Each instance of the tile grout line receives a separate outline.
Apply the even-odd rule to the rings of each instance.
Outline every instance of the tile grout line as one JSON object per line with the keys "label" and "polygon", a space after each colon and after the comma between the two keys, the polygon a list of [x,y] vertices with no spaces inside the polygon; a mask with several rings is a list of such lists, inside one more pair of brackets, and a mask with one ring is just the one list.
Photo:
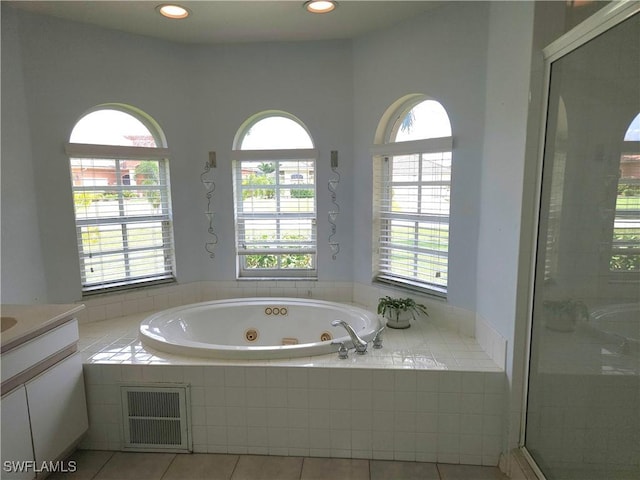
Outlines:
{"label": "tile grout line", "polygon": [[93,480],[97,478],[100,473],[113,458],[115,456],[116,452],[117,451],[112,451],[110,456],[109,457],[106,462],[103,463],[103,464],[98,470],[91,478],[91,480]]}
{"label": "tile grout line", "polygon": [[177,453],[176,455],[174,452],[173,457],[167,466],[165,470],[160,477],[160,480],[162,480],[165,476],[166,474],[169,470],[172,464],[173,464],[177,457]]}
{"label": "tile grout line", "polygon": [[236,470],[240,460],[241,455],[239,454],[237,455],[236,456],[236,461],[228,479],[228,480],[232,480],[234,474]]}

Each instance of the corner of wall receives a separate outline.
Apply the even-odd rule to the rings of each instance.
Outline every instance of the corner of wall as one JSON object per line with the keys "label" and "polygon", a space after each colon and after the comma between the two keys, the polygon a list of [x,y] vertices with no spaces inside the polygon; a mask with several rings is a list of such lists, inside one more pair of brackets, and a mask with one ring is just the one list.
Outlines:
{"label": "corner of wall", "polygon": [[505,338],[486,321],[480,314],[476,313],[475,320],[475,336],[478,343],[492,359],[497,365],[506,370],[507,346],[507,339]]}

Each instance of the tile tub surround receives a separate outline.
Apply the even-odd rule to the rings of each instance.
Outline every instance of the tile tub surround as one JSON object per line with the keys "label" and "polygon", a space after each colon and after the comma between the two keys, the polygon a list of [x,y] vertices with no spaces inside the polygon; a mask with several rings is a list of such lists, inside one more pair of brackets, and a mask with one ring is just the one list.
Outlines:
{"label": "tile tub surround", "polygon": [[[298,280],[294,281],[256,280],[243,280],[241,281],[204,281],[155,287],[142,288],[127,292],[91,296],[81,301],[87,308],[76,315],[80,324],[89,323],[147,312],[157,311],[198,302],[233,298],[254,297],[282,297],[307,298],[355,304],[372,311],[376,311],[378,299],[385,296],[407,296],[407,292],[379,284]],[[477,342],[495,363],[504,369],[506,360],[506,339],[490,326],[489,322],[473,312],[448,305],[445,301],[412,293],[411,297],[427,306],[430,314],[427,322],[443,327],[464,337],[475,337]]]}
{"label": "tile tub surround", "polygon": [[502,444],[502,415],[505,385],[504,372],[482,349],[474,338],[462,335],[427,320],[415,322],[409,330],[387,330],[383,350],[372,350],[364,356],[350,355],[349,360],[339,360],[336,354],[292,359],[263,361],[206,359],[175,356],[144,348],[137,337],[138,324],[146,313],[104,321],[81,324],[80,349],[83,356],[91,429],[80,447],[97,450],[120,450],[123,438],[119,389],[122,384],[181,383],[190,385],[192,448],[200,453],[250,454],[456,463],[497,466]]}

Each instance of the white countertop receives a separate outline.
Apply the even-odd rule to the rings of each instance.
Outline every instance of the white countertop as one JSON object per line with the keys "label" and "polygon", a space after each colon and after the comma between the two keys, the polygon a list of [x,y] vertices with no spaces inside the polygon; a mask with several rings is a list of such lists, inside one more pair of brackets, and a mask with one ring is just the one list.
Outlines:
{"label": "white countertop", "polygon": [[2,304],[0,307],[0,313],[2,317],[13,317],[18,321],[15,325],[1,333],[1,344],[0,351],[5,352],[44,332],[45,332],[69,320],[78,312],[86,307],[82,304],[52,304],[30,305],[20,305]]}

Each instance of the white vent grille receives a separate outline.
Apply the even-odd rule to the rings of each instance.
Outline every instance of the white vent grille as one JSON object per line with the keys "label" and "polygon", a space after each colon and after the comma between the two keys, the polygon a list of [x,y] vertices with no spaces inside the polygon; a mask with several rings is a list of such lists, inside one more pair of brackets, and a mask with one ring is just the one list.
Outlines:
{"label": "white vent grille", "polygon": [[157,387],[123,386],[121,391],[124,433],[124,449],[143,451],[190,451],[191,444],[189,434],[187,409],[189,404],[187,400],[188,386]]}

